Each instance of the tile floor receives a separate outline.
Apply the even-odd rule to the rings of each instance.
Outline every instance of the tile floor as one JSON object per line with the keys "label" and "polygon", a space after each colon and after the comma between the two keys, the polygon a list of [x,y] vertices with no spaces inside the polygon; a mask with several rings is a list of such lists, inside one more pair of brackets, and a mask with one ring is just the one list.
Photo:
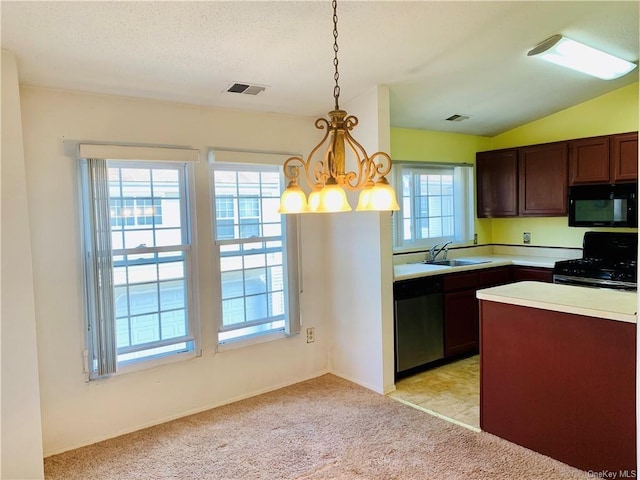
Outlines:
{"label": "tile floor", "polygon": [[414,375],[414,376],[399,380],[396,384],[396,390],[388,395],[390,397],[446,419],[465,426],[475,430],[479,430],[479,356],[476,355]]}

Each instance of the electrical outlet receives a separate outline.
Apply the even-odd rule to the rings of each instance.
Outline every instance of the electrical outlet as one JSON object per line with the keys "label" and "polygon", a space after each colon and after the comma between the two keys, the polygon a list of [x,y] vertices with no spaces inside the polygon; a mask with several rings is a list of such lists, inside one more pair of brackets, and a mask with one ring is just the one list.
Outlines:
{"label": "electrical outlet", "polygon": [[477,233],[474,233],[473,240],[473,244],[476,245],[478,244],[478,237]]}
{"label": "electrical outlet", "polygon": [[531,242],[531,233],[529,232],[524,232],[523,235],[523,243],[526,244],[530,244]]}
{"label": "electrical outlet", "polygon": [[315,334],[314,327],[310,327],[306,329],[306,339],[307,343],[313,343],[315,340]]}

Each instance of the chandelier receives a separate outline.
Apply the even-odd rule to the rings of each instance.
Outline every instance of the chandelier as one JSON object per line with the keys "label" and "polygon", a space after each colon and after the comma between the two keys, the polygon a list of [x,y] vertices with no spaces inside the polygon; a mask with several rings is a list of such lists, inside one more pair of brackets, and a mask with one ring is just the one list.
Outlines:
{"label": "chandelier", "polygon": [[[333,0],[334,78],[335,82],[334,91],[335,108],[328,113],[329,119],[319,117],[315,122],[316,129],[325,130],[322,140],[312,150],[306,160],[299,156],[288,158],[283,165],[284,174],[289,183],[282,195],[278,212],[283,214],[317,212],[340,212],[353,210],[348,202],[345,191],[361,191],[356,211],[392,211],[399,210],[394,190],[385,177],[391,171],[391,157],[383,152],[377,152],[369,156],[361,144],[356,141],[350,133],[358,124],[358,119],[339,108],[339,96],[340,92],[338,62],[337,0]],[[303,178],[311,189],[308,199],[298,183],[301,169],[305,173]],[[346,171],[346,157],[349,152],[355,163],[355,170]],[[322,159],[314,157],[327,142]]]}

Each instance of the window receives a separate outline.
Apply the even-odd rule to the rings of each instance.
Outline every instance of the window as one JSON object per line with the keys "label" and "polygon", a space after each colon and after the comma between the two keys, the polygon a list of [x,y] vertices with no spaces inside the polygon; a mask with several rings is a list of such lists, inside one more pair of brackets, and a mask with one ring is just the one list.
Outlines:
{"label": "window", "polygon": [[277,214],[282,186],[281,167],[211,163],[211,179],[214,211],[213,235],[217,266],[219,273],[220,318],[218,337],[219,344],[261,334],[277,332],[296,333],[299,329],[299,317],[297,305],[297,266],[295,219]]}
{"label": "window", "polygon": [[473,211],[472,166],[462,165],[401,163],[395,165],[396,190],[401,198],[400,209],[394,220],[394,245],[397,250],[416,247],[428,247],[445,241],[466,242],[473,237]]}
{"label": "window", "polygon": [[234,198],[230,195],[220,195],[215,197],[215,210],[217,233],[218,239],[230,239],[234,238],[234,220],[235,216],[234,211]]}
{"label": "window", "polygon": [[111,223],[112,227],[120,227],[126,225],[158,225],[162,223],[162,206],[161,199],[157,198],[119,198],[114,196],[110,198],[110,207]]}
{"label": "window", "polygon": [[90,379],[112,374],[122,365],[176,353],[193,352],[195,347],[191,294],[191,236],[187,164],[170,162],[137,162],[94,159],[82,159],[81,166],[83,209],[86,289],[87,293]]}

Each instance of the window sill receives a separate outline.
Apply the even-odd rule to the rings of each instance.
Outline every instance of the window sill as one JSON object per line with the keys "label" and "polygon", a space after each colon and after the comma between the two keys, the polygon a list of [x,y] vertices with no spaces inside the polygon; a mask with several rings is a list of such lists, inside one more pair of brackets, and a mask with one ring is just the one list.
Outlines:
{"label": "window sill", "polygon": [[217,348],[217,352],[222,352],[246,347],[254,345],[268,342],[283,339],[296,338],[298,334],[291,335],[281,330],[248,337],[244,337],[233,340],[229,340],[218,344]]}
{"label": "window sill", "polygon": [[197,350],[196,351],[182,352],[158,357],[147,360],[142,360],[134,362],[121,366],[119,366],[117,372],[112,376],[117,376],[158,367],[164,365],[180,362],[201,356],[201,351]]}

